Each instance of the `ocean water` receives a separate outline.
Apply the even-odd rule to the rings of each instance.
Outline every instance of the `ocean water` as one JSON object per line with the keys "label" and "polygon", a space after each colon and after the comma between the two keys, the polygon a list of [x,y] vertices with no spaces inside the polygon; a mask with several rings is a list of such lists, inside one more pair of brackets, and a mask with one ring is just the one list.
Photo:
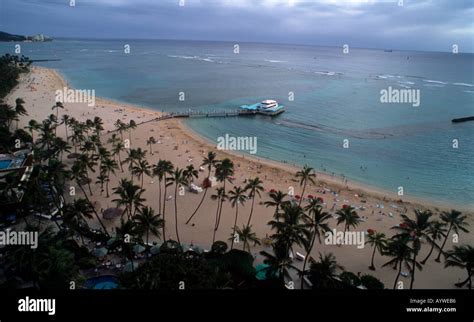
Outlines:
{"label": "ocean water", "polygon": [[[257,156],[300,165],[308,164],[318,170],[345,176],[350,181],[356,181],[395,192],[399,186],[403,186],[405,195],[467,206],[474,205],[474,122],[451,124],[452,118],[474,115],[474,55],[444,53],[350,49],[349,54],[343,54],[342,48],[290,45],[241,43],[238,54],[234,53],[234,43],[225,42],[118,40],[64,40],[45,43],[22,43],[22,53],[33,59],[61,59],[56,62],[42,62],[37,65],[58,69],[73,87],[84,89],[95,89],[95,95],[166,111],[234,109],[243,104],[250,104],[265,99],[275,99],[286,106],[286,112],[275,118],[264,117],[200,118],[185,121],[193,130],[212,141],[226,134],[237,136],[257,136]],[[415,107],[410,104],[385,104],[380,102],[380,90],[390,88],[420,90],[420,107]],[[0,43],[0,53],[13,53],[15,43]],[[130,44],[131,54],[124,54],[124,44]],[[185,93],[185,101],[178,100],[180,91]],[[459,148],[453,149],[453,140],[458,140]],[[343,148],[343,140],[348,140],[349,148]],[[290,92],[294,93],[294,100],[289,100]]]}

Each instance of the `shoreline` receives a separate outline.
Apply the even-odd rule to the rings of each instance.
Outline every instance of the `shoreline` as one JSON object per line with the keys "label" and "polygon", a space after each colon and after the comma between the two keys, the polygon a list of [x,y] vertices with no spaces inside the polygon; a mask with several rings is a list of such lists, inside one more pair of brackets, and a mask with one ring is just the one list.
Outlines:
{"label": "shoreline", "polygon": [[[353,180],[346,185],[341,182],[343,178],[337,175],[333,177],[325,172],[314,170],[317,183],[330,187],[335,187],[340,190],[344,190],[349,191],[355,194],[373,196],[382,201],[398,204],[400,200],[404,201],[401,204],[424,208],[432,207],[441,211],[448,211],[455,209],[469,213],[473,210],[472,205],[460,205],[446,201],[439,201],[419,196],[403,196],[401,199],[396,193],[374,185],[368,184]],[[186,124],[185,120],[173,119],[181,130],[188,138],[208,147],[208,149],[213,150],[219,153],[235,159],[251,161],[269,167],[278,169],[294,175],[298,171],[304,166],[286,163],[261,156],[252,156],[246,153],[240,153],[229,150],[217,150],[216,145],[210,140],[196,131]],[[127,109],[137,112],[144,112],[157,117],[161,116],[166,113],[144,106],[140,106],[130,103],[108,98],[97,96],[96,103],[104,103],[107,105],[111,105],[115,104]],[[34,66],[34,68],[43,69],[52,73],[64,86],[74,89],[68,82],[66,77],[57,69],[38,66]],[[9,93],[5,99],[9,98]],[[15,90],[14,88],[11,93]]]}
{"label": "shoreline", "polygon": [[[228,188],[245,185],[249,178],[260,177],[264,190],[255,201],[251,226],[259,240],[274,233],[268,223],[274,217],[274,209],[265,206],[264,202],[270,200],[268,194],[271,189],[286,191],[292,185],[297,195],[302,191],[295,174],[300,168],[287,164],[228,151],[221,151],[213,144],[188,127],[180,119],[172,118],[155,121],[162,113],[152,110],[96,97],[96,105],[90,108],[86,103],[65,103],[64,108],[59,111],[59,117],[66,114],[82,122],[97,116],[103,120],[102,143],[110,149],[108,141],[115,129],[114,123],[118,119],[126,123],[133,119],[139,125],[134,130],[126,132],[131,147],[148,151],[145,160],[152,166],[160,160],[169,160],[174,166],[182,169],[192,164],[197,171],[208,151],[215,151],[218,159],[230,157],[234,164],[234,181]],[[406,199],[402,204],[390,199],[381,190],[361,189],[365,195],[359,196],[354,183],[349,183],[350,190],[344,189],[342,182],[327,181],[328,174],[318,174],[315,184],[308,184],[305,194],[324,198],[323,209],[331,215],[328,223],[331,228],[344,229],[336,223],[335,212],[345,205],[354,206],[361,219],[356,231],[364,232],[370,229],[391,235],[395,232],[391,229],[402,221],[402,214],[406,213],[413,218],[415,209],[430,210],[434,213],[433,219],[438,219],[440,210],[431,203],[411,203]],[[166,213],[162,217],[166,222],[166,239],[176,239],[175,226],[179,227],[181,243],[199,245],[208,250],[213,236],[215,224],[216,203],[211,196],[218,185],[209,191],[198,213],[189,224],[184,224],[202,198],[203,194],[187,192],[184,196],[178,195],[175,209],[174,193],[169,191],[166,195]],[[19,85],[6,98],[6,104],[14,104],[16,97],[24,98],[28,115],[19,118],[19,127],[25,127],[31,119],[41,121],[53,113],[51,108],[55,103],[55,91],[68,85],[57,71],[41,67],[34,67],[29,74],[23,75]],[[376,257],[377,271],[366,270],[372,255],[372,248],[368,246],[361,249],[350,247],[340,247],[330,244],[320,243],[309,255],[317,259],[320,253],[333,253],[339,263],[350,271],[368,273],[378,278],[387,286],[393,284],[394,273],[390,267],[380,267],[388,258]],[[450,289],[462,273],[456,268],[445,269],[431,259],[424,267],[424,274],[418,276],[415,288],[443,288]],[[116,206],[114,189],[122,178],[129,178],[129,171],[125,168],[123,172],[119,169],[110,177],[109,196],[102,192],[99,184],[94,184],[89,198],[98,211]],[[216,240],[227,241],[234,225],[235,208],[229,203],[224,203],[220,227],[216,234]],[[144,176],[143,197],[151,209],[158,209],[158,180],[154,177]],[[250,213],[251,201],[240,205],[237,223],[239,227],[246,224]],[[267,245],[251,247],[255,265],[262,263],[261,250],[271,250]],[[463,234],[460,238],[460,244],[471,244],[474,239],[473,234]],[[111,232],[120,225],[118,220],[105,221],[106,228]],[[194,182],[198,185],[207,177],[207,170],[202,168]],[[87,221],[91,229],[99,229],[100,225],[96,218]],[[152,135],[158,142],[151,148],[145,142]],[[57,135],[65,138],[65,125],[57,127]],[[474,216],[468,211],[468,222],[474,227]],[[425,245],[419,255],[425,257],[430,248]],[[71,166],[73,161],[66,158],[62,162],[67,166]],[[150,242],[159,242],[161,238],[150,236]],[[300,247],[296,246],[295,251],[306,253]],[[449,239],[445,247],[453,247]],[[236,248],[241,249],[242,245],[237,243]],[[179,214],[175,220],[174,211]]]}
{"label": "shoreline", "polygon": [[[345,190],[360,194],[362,193],[370,195],[374,195],[381,199],[385,198],[389,201],[396,203],[400,200],[405,204],[410,204],[414,206],[418,206],[427,207],[424,205],[428,204],[441,210],[447,210],[456,209],[471,212],[473,208],[468,205],[459,205],[427,199],[422,197],[413,196],[400,198],[395,193],[376,186],[363,183],[356,181],[352,181],[345,186],[341,181],[342,177],[338,176],[332,176],[324,172],[313,170],[317,176],[315,181],[331,186],[335,186],[342,190]],[[246,153],[242,154],[232,151],[219,151],[222,153],[230,156],[233,158],[238,158],[250,160],[271,167],[275,167],[293,174],[302,169],[303,165],[300,166],[293,164],[286,163],[261,156],[258,157],[252,156]],[[182,130],[191,137],[213,149],[217,149],[214,143],[185,124],[185,122],[180,122],[182,126]]]}

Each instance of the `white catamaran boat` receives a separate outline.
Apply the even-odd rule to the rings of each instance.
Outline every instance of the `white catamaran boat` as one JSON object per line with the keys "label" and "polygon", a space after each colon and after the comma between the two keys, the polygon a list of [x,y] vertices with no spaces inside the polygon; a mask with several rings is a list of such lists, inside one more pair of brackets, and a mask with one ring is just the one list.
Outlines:
{"label": "white catamaran boat", "polygon": [[261,102],[251,105],[242,105],[240,108],[247,111],[253,112],[256,114],[270,115],[271,116],[277,115],[284,112],[285,110],[284,106],[283,105],[279,105],[277,101],[273,100],[265,100]]}

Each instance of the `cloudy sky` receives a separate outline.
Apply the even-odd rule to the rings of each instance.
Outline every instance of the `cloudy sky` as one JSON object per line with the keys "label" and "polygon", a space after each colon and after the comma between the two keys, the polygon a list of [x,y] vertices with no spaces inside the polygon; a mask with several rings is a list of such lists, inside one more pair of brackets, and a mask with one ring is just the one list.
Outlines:
{"label": "cloudy sky", "polygon": [[[147,0],[75,0],[75,6],[70,6],[70,0],[0,0],[0,31],[21,34],[42,33],[57,37],[104,38],[186,39],[266,42],[308,44],[338,46],[345,44],[355,47],[406,49],[438,51],[450,51],[453,44],[458,44],[461,52],[474,52],[474,0],[404,0],[400,7],[397,0]],[[185,3],[180,7],[180,1]]]}

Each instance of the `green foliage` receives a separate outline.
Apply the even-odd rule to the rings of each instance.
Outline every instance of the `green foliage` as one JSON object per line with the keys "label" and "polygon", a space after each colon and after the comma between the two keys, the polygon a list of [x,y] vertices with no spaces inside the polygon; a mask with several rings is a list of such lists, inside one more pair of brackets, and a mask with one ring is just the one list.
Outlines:
{"label": "green foliage", "polygon": [[12,89],[18,84],[18,80],[20,73],[28,71],[28,68],[31,63],[28,57],[22,56],[13,56],[9,54],[5,54],[4,56],[0,57],[0,98],[4,98],[10,91]]}
{"label": "green foliage", "polygon": [[378,279],[371,275],[366,274],[366,275],[361,276],[360,280],[363,286],[370,290],[381,290],[385,288],[384,284]]}
{"label": "green foliage", "polygon": [[217,268],[210,265],[207,261],[200,257],[187,257],[182,254],[177,254],[162,253],[153,257],[152,260],[137,268],[134,272],[122,274],[120,278],[120,285],[128,289],[139,289],[152,290],[156,289],[165,290],[177,290],[183,287],[187,290],[192,289],[217,289],[226,287],[231,283],[230,274],[222,271]]}

